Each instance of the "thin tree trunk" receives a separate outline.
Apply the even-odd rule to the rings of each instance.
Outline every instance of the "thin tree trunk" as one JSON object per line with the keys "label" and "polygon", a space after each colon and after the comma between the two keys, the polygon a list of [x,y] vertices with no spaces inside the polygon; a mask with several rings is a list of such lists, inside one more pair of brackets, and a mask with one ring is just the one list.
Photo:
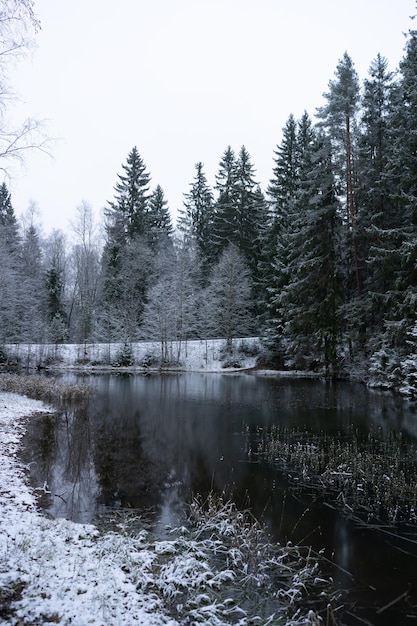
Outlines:
{"label": "thin tree trunk", "polygon": [[350,119],[348,115],[346,117],[346,156],[347,178],[347,202],[348,220],[352,229],[353,247],[353,255],[357,289],[359,296],[362,291],[362,285],[359,261],[359,255],[357,239],[355,231],[357,215],[357,208],[354,187],[354,170],[351,139]]}

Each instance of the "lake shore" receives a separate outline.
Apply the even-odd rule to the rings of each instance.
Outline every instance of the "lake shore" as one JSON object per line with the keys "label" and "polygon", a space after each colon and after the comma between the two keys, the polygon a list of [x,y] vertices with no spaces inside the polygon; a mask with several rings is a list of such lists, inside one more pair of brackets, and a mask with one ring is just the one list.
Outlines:
{"label": "lake shore", "polygon": [[[240,608],[234,601],[215,601],[221,587],[238,584],[238,572],[233,567],[217,570],[210,565],[210,544],[193,538],[183,529],[172,535],[172,540],[156,541],[144,531],[129,534],[122,526],[119,532],[100,532],[93,524],[77,524],[64,519],[48,519],[38,511],[36,493],[29,485],[27,470],[19,459],[19,450],[27,421],[43,413],[57,411],[53,406],[13,393],[0,391],[0,623],[15,626],[46,623],[75,624],[79,626],[130,626],[134,623],[152,626],[175,626],[186,623],[223,624],[263,624],[265,620]],[[314,585],[317,577],[317,563],[309,559],[306,563],[295,553],[294,569],[279,599],[283,623],[291,626],[319,624],[315,611],[297,609],[298,600],[302,600],[308,585]],[[193,596],[188,607],[172,609],[172,604],[185,593]],[[277,546],[276,567],[281,567],[282,557],[289,558],[294,548],[289,548],[285,554]],[[48,491],[47,484],[38,487],[39,491]],[[245,525],[241,543],[249,531]],[[173,618],[171,614],[179,612],[182,618]],[[220,549],[217,540],[213,549]],[[288,565],[284,573],[288,577]]]}

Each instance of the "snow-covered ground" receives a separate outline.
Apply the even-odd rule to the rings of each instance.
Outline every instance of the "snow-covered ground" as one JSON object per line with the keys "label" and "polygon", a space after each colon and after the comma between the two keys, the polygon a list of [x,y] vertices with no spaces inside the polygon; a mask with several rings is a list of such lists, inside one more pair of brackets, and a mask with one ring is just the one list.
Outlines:
{"label": "snow-covered ground", "polygon": [[25,478],[25,473],[16,456],[25,423],[19,419],[34,413],[49,410],[41,402],[3,392],[0,396],[0,446],[1,450],[0,475],[0,569],[1,604],[6,604],[8,595],[12,600],[12,614],[2,619],[1,624],[35,624],[54,623],[98,626],[144,624],[149,625],[177,624],[163,615],[159,601],[153,592],[146,593],[147,582],[155,553],[147,549],[142,549],[143,536],[133,540],[113,533],[100,537],[95,526],[75,524],[65,520],[49,520],[37,512],[35,498]]}
{"label": "snow-covered ground", "polygon": [[[101,533],[92,525],[81,525],[63,519],[49,520],[37,511],[35,495],[30,487],[18,454],[26,420],[37,413],[53,410],[40,402],[11,393],[0,393],[0,624],[15,626],[37,626],[53,623],[76,626],[112,626],[198,624],[217,626],[233,623],[241,626],[271,623],[253,614],[249,615],[229,598],[213,595],[236,575],[232,568],[214,569],[208,557],[209,543],[192,539],[185,528],[170,541],[152,540],[144,530],[134,534],[109,532]],[[311,611],[305,615],[295,609],[294,598],[304,593],[305,581],[316,578],[316,564],[308,564],[302,570],[295,571],[287,587],[279,592],[283,599],[283,609],[289,617],[280,622],[295,625],[319,624],[316,614]],[[275,566],[288,572],[288,556],[283,552],[276,557]],[[233,546],[225,556],[228,562],[239,561],[241,552]],[[186,590],[188,606],[183,606],[178,599]],[[221,554],[226,549],[218,542],[210,541]],[[181,615],[178,621],[168,615]],[[226,527],[225,535],[230,534],[230,528]]]}
{"label": "snow-covered ground", "polygon": [[[121,343],[96,343],[94,344],[61,344],[57,345],[47,344],[8,344],[6,348],[10,359],[17,358],[23,366],[27,365],[33,368],[39,365],[52,367],[103,368],[110,367],[118,362],[126,349],[126,345]],[[226,363],[229,369],[247,369],[255,366],[257,357],[261,350],[260,340],[256,338],[234,339],[233,359],[227,358],[227,363],[224,355],[225,339],[193,340],[185,342],[170,342],[168,346],[168,353],[169,361],[164,367],[185,370],[213,372],[224,370]],[[159,369],[161,360],[161,344],[157,342],[138,342],[127,345],[127,350],[131,351],[133,368],[138,369],[153,367]]]}

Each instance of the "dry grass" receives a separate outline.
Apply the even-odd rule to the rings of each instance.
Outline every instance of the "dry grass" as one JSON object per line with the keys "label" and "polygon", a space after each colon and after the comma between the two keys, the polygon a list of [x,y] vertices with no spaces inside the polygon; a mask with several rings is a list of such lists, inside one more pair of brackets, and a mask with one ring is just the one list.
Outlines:
{"label": "dry grass", "polygon": [[391,432],[385,439],[370,432],[367,437],[361,438],[352,428],[350,434],[344,437],[275,427],[267,431],[260,432],[257,450],[257,456],[275,465],[287,473],[293,490],[308,491],[322,494],[335,505],[354,515],[358,515],[366,522],[400,523],[413,524],[417,523],[417,470],[415,445],[405,443],[401,433]]}
{"label": "dry grass", "polygon": [[31,398],[59,405],[71,401],[80,401],[88,399],[92,393],[92,388],[87,385],[82,385],[74,383],[60,381],[56,379],[33,375],[23,375],[8,373],[0,373],[0,391],[11,392],[27,396]]}

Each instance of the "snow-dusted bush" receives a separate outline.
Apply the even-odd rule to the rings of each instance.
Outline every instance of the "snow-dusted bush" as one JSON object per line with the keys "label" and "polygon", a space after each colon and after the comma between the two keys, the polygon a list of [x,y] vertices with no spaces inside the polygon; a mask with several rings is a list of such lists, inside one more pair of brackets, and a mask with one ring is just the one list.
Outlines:
{"label": "snow-dusted bush", "polygon": [[119,350],[116,355],[112,363],[113,367],[130,367],[134,365],[135,361],[133,353],[132,345],[126,342],[125,342]]}
{"label": "snow-dusted bush", "polygon": [[369,362],[369,379],[368,383],[370,387],[395,388],[400,384],[401,378],[401,368],[398,353],[394,350],[386,347],[382,347],[371,355]]}

